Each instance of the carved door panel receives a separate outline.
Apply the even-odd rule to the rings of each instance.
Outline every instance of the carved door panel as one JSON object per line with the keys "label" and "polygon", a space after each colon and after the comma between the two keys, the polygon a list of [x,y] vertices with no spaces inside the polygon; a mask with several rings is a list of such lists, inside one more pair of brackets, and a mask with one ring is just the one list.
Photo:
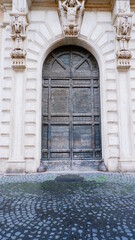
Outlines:
{"label": "carved door panel", "polygon": [[100,114],[100,98],[99,75],[98,65],[94,57],[84,49],[72,46],[65,46],[67,47],[62,47],[55,50],[49,55],[44,64],[43,69],[43,81],[42,104],[42,159],[48,161],[63,160],[96,160],[101,159],[102,155],[101,150],[101,137]]}

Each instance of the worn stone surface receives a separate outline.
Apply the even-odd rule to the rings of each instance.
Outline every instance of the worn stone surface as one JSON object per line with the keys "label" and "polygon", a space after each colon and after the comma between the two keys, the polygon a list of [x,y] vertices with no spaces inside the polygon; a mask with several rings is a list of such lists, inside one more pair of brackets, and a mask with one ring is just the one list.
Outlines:
{"label": "worn stone surface", "polygon": [[[65,239],[74,240],[91,239],[96,240],[101,239],[114,240],[135,240],[135,175],[92,173],[90,174],[79,174],[79,176],[67,175],[65,180],[69,177],[70,181],[59,182],[54,179],[60,175],[58,174],[23,175],[21,176],[0,176],[0,239],[5,240],[11,239],[16,240],[31,239],[33,240],[44,239],[48,240],[53,239]],[[80,175],[83,181],[71,181],[71,179],[77,179]]]}
{"label": "worn stone surface", "polygon": [[[42,131],[41,127],[42,111],[42,74],[43,62],[51,52],[59,47],[73,45],[84,48],[94,56],[98,62],[100,75],[100,95],[101,109],[102,157],[107,167],[108,171],[135,171],[135,71],[134,67],[135,45],[135,21],[134,0],[119,1],[121,0],[114,1],[106,0],[104,5],[101,0],[90,0],[86,1],[82,23],[79,29],[80,33],[78,37],[73,38],[64,36],[60,18],[58,12],[58,1],[52,0],[20,0],[0,0],[0,63],[0,160],[0,173],[12,172],[36,172],[40,165],[41,153],[41,135]],[[116,54],[117,50],[121,50],[119,42],[124,43],[124,50],[131,50],[132,56],[130,63],[131,67],[127,69],[117,69],[116,58]],[[26,57],[26,70],[13,71],[11,54],[12,50],[17,48],[15,41],[16,36],[23,40],[19,47],[27,52],[19,51],[12,52],[15,58],[20,52],[25,57],[22,61],[18,60],[13,62],[16,66],[20,63],[24,68]],[[130,19],[133,13],[131,30],[125,23],[121,29],[122,22],[117,25],[119,39],[118,41],[114,27],[115,18],[120,20],[119,11]],[[13,19],[17,12],[25,22],[20,21],[19,25],[25,27],[17,30],[13,29]],[[124,64],[124,68],[128,65],[128,59],[118,59],[118,63]],[[130,56],[126,51],[121,51],[121,57]],[[77,13],[73,11],[73,22],[76,23],[74,17]],[[127,35],[131,37],[130,41],[126,40]],[[56,167],[59,171],[61,162]],[[29,17],[22,16],[24,12]],[[29,4],[27,9],[26,2]],[[27,31],[25,31],[28,22]]]}

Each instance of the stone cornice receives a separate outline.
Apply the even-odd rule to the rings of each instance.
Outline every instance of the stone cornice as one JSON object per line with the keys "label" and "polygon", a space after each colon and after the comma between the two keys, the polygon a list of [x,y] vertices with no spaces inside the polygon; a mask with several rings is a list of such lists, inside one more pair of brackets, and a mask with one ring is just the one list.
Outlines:
{"label": "stone cornice", "polygon": [[[113,7],[116,0],[86,0],[85,8],[97,9],[102,10],[109,10],[111,11]],[[35,8],[39,9],[40,8],[48,7],[57,8],[58,6],[58,0],[28,0],[28,5],[30,9],[31,7],[35,9]],[[12,0],[0,0],[0,5],[2,6],[6,6],[11,7],[12,3]]]}
{"label": "stone cornice", "polygon": [[[87,0],[85,5],[85,9],[88,8],[94,9],[97,8],[95,9],[106,10],[112,10],[113,7],[116,0]],[[58,0],[32,0],[32,7],[34,8],[38,7],[36,8],[51,7],[57,7],[58,5]]]}
{"label": "stone cornice", "polygon": [[[116,1],[117,0],[86,0],[85,9],[93,9],[102,10],[112,11],[113,8]],[[41,9],[46,7],[53,8],[57,8],[58,6],[58,0],[28,0],[28,5],[30,10],[30,8],[37,9]],[[11,9],[12,4],[12,0],[0,0],[0,8],[4,10],[6,10]],[[131,8],[131,9],[135,9],[135,4],[134,0],[130,0]]]}

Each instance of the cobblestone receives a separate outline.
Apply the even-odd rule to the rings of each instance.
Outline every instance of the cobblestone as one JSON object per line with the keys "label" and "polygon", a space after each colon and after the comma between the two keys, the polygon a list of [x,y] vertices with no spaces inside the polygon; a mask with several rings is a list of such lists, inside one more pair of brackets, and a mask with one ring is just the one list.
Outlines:
{"label": "cobblestone", "polygon": [[0,176],[0,239],[5,240],[43,240],[41,239],[52,240],[58,239],[63,240],[111,240],[135,240],[135,175],[133,174],[91,173],[79,174],[81,181],[60,181],[56,181],[59,174],[49,173],[45,174],[12,176]]}

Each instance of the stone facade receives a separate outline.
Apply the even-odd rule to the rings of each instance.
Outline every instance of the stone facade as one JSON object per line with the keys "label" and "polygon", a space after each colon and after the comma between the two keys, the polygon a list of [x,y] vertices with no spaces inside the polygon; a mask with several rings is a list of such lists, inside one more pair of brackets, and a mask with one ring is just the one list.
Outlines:
{"label": "stone facade", "polygon": [[[99,1],[73,1],[73,5],[68,5],[70,1],[51,1],[21,0],[21,5],[18,0],[8,1],[0,0],[1,5],[0,12],[0,172],[36,172],[40,164],[41,154],[41,142],[42,90],[42,69],[43,63],[48,54],[57,47],[70,44],[80,46],[86,49],[94,55],[99,65],[100,75],[100,90],[101,112],[102,134],[102,149],[103,159],[109,171],[135,171],[135,5],[133,0],[115,1],[108,0],[104,5]],[[63,28],[63,24],[59,6],[60,2],[68,6],[63,8],[66,13],[65,18],[67,18],[67,27]],[[67,7],[77,7],[72,19],[67,12]],[[79,25],[76,21],[79,15],[80,20]],[[80,10],[83,3],[85,9]]]}

